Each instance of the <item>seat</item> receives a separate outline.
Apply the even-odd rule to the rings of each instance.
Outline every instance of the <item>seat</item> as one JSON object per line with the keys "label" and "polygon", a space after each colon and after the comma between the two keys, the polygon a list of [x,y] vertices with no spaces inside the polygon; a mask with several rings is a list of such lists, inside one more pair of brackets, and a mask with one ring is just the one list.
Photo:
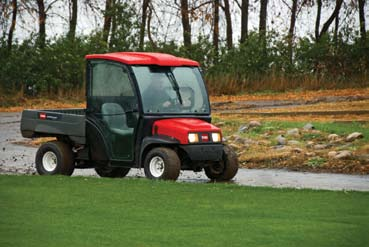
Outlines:
{"label": "seat", "polygon": [[132,134],[133,132],[133,128],[128,128],[127,123],[126,114],[123,109],[119,104],[115,103],[104,103],[101,108],[102,116],[103,120],[107,125],[112,132],[119,135],[123,135]]}

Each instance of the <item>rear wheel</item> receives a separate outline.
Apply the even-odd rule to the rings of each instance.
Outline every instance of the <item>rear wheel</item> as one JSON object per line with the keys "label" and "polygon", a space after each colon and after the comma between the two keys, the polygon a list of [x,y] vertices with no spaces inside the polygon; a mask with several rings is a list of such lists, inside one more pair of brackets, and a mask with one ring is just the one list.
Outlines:
{"label": "rear wheel", "polygon": [[238,170],[238,161],[236,153],[232,150],[229,146],[225,145],[223,151],[223,157],[222,161],[213,163],[209,165],[209,166],[205,168],[205,173],[208,178],[213,180],[226,181],[231,180],[236,174]]}
{"label": "rear wheel", "polygon": [[129,172],[130,170],[130,168],[116,167],[97,167],[99,168],[95,168],[96,173],[101,177],[119,178],[125,177]]}
{"label": "rear wheel", "polygon": [[179,158],[176,152],[169,148],[165,148],[161,147],[159,148],[155,148],[150,151],[146,156],[144,164],[144,171],[147,178],[154,179],[175,180],[178,178],[180,171],[180,167],[181,167]]}
{"label": "rear wheel", "polygon": [[72,151],[69,145],[63,142],[59,141],[51,141],[41,145],[36,154],[36,158],[35,163],[38,174],[43,175],[55,175],[57,174],[71,176],[74,170],[74,156]]}

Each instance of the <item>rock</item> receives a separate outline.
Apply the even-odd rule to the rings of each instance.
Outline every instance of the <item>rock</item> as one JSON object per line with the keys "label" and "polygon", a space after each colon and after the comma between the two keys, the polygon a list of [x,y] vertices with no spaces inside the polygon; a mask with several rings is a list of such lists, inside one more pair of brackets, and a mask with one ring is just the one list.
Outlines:
{"label": "rock", "polygon": [[244,139],[244,144],[249,145],[257,143],[253,140],[248,138],[247,138]]}
{"label": "rock", "polygon": [[295,145],[300,145],[300,142],[295,140],[290,140],[286,143],[288,143],[288,145],[297,146]]}
{"label": "rock", "polygon": [[363,134],[359,132],[354,132],[352,133],[346,137],[346,141],[349,142],[351,142],[357,139],[362,138],[363,138]]}
{"label": "rock", "polygon": [[244,144],[245,143],[245,139],[241,137],[237,136],[234,140],[234,142],[240,144]]}
{"label": "rock", "polygon": [[312,152],[308,152],[304,154],[307,155],[305,156],[312,157],[316,155],[316,153]]}
{"label": "rock", "polygon": [[251,120],[248,125],[250,128],[257,127],[261,126],[261,123],[260,122],[255,120]]}
{"label": "rock", "polygon": [[317,144],[312,147],[316,150],[320,150],[325,149],[329,146],[325,144]]}
{"label": "rock", "polygon": [[238,130],[241,134],[242,133],[246,132],[249,128],[249,126],[247,125],[241,125]]}
{"label": "rock", "polygon": [[286,148],[286,146],[282,145],[278,145],[271,147],[276,150],[285,150]]}
{"label": "rock", "polygon": [[283,135],[279,135],[279,137],[278,135],[276,139],[278,144],[279,145],[285,145],[286,143],[286,139]]}
{"label": "rock", "polygon": [[287,131],[286,135],[289,136],[298,136],[299,135],[299,131],[298,128],[293,128],[295,129],[291,129]]}
{"label": "rock", "polygon": [[330,158],[334,158],[337,154],[337,152],[335,151],[332,151],[328,152],[328,157]]}
{"label": "rock", "polygon": [[314,124],[308,123],[302,128],[305,130],[312,130],[316,128],[312,125]]}
{"label": "rock", "polygon": [[353,155],[352,154],[351,152],[347,150],[342,150],[344,151],[340,151],[333,157],[336,159],[344,159],[349,158]]}
{"label": "rock", "polygon": [[299,148],[293,148],[291,151],[295,153],[303,153],[303,149]]}
{"label": "rock", "polygon": [[312,145],[316,144],[312,141],[308,141],[306,145],[306,147],[310,148],[314,146]]}
{"label": "rock", "polygon": [[327,135],[329,136],[327,137],[330,142],[332,142],[337,141],[340,137],[336,134],[329,134],[331,135]]}

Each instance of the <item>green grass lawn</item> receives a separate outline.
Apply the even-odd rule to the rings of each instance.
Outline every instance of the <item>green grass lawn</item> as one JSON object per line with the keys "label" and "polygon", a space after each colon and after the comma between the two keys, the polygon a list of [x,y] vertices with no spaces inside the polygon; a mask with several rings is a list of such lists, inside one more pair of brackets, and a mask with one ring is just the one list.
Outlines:
{"label": "green grass lawn", "polygon": [[338,192],[303,190],[262,188],[245,187],[231,184],[195,184],[168,182],[159,182],[142,179],[122,179],[118,180],[97,178],[73,177],[4,176],[0,177],[0,246],[315,246],[369,246],[369,193],[351,192]]}

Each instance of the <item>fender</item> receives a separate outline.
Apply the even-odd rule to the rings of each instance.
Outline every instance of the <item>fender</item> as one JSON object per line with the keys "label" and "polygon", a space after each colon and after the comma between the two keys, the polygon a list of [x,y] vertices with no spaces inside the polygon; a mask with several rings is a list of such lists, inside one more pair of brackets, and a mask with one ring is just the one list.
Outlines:
{"label": "fender", "polygon": [[86,118],[86,136],[87,142],[89,146],[90,153],[89,155],[91,160],[105,161],[109,161],[111,157],[110,156],[107,147],[107,143],[103,134],[101,130],[98,126],[93,120],[88,118],[87,120]]}
{"label": "fender", "polygon": [[139,158],[139,164],[138,162],[140,169],[142,166],[142,162],[144,159],[144,157],[148,151],[148,148],[153,145],[167,145],[165,146],[179,145],[180,143],[180,141],[174,138],[168,136],[162,135],[155,135],[153,136],[149,136],[145,137],[142,141]]}

